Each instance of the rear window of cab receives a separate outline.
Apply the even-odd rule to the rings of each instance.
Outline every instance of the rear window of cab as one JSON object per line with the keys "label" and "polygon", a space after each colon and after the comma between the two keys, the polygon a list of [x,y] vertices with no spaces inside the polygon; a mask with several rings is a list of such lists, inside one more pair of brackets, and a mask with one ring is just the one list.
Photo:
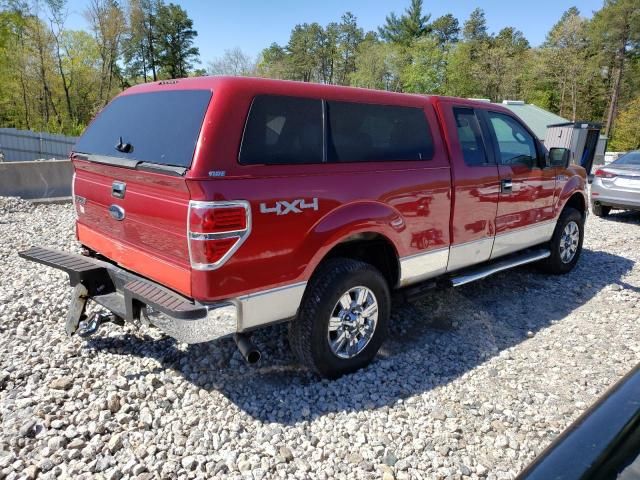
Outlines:
{"label": "rear window of cab", "polygon": [[205,114],[212,95],[211,90],[169,90],[119,96],[106,106],[89,125],[73,149],[77,153],[107,157],[111,157],[155,164],[189,168],[191,164]]}
{"label": "rear window of cab", "polygon": [[321,163],[341,163],[387,161],[411,161],[430,160],[433,155],[433,141],[423,108],[350,102],[326,101],[323,109],[323,100],[284,96],[262,95],[254,98],[247,118],[239,155],[239,163],[246,165],[308,164]]}

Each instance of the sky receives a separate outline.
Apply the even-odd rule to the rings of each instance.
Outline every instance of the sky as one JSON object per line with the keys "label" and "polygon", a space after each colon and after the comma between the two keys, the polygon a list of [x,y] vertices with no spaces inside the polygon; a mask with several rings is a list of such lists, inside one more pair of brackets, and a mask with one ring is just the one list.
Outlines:
{"label": "sky", "polygon": [[[403,12],[411,0],[324,0],[320,1],[296,0],[165,0],[181,5],[193,20],[198,36],[195,43],[200,50],[200,61],[202,65],[223,55],[226,50],[239,47],[247,54],[256,56],[273,42],[283,45],[287,43],[291,29],[297,24],[317,22],[324,26],[332,21],[339,21],[344,12],[350,11],[357,17],[358,23],[365,31],[374,30],[384,23],[386,15],[393,11],[399,14]],[[432,20],[447,13],[453,14],[463,24],[473,9],[480,6],[485,12],[489,31],[495,33],[505,26],[512,26],[522,31],[533,47],[543,43],[546,34],[568,8],[576,4],[583,15],[590,18],[593,12],[601,8],[604,0],[537,0],[533,1],[511,0],[459,0],[435,1],[424,0],[423,11],[432,14]],[[69,16],[67,26],[73,29],[87,29],[87,24],[82,15],[89,0],[68,0]]]}

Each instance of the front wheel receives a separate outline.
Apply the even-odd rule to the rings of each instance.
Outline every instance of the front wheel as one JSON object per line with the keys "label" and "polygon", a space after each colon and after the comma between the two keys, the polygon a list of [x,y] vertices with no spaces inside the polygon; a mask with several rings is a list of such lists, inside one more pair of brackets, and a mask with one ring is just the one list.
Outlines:
{"label": "front wheel", "polygon": [[551,253],[550,257],[542,262],[542,266],[547,272],[555,274],[564,274],[570,272],[575,266],[580,256],[584,237],[584,217],[579,211],[573,208],[566,208],[559,217],[554,233],[549,245]]}
{"label": "front wheel", "polygon": [[297,316],[290,324],[289,337],[292,349],[303,365],[323,377],[334,378],[358,370],[371,362],[378,351],[387,333],[390,313],[390,297],[389,288],[383,275],[372,265],[356,260],[336,258],[328,260],[311,279]]}

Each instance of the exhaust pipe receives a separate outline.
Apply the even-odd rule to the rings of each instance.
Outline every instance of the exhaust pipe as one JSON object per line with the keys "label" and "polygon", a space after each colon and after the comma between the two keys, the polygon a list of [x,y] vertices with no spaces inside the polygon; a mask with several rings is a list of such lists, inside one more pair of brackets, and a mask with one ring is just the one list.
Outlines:
{"label": "exhaust pipe", "polygon": [[249,335],[241,333],[234,334],[234,339],[241,354],[247,363],[251,365],[256,364],[260,360],[261,356],[260,352],[250,339]]}

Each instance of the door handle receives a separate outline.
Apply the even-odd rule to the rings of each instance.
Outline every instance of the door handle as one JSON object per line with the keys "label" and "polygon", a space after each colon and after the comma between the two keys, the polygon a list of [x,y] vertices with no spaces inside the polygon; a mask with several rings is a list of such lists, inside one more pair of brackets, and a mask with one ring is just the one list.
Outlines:
{"label": "door handle", "polygon": [[513,184],[512,179],[502,179],[501,182],[501,193],[512,193],[513,189]]}
{"label": "door handle", "polygon": [[112,184],[112,196],[116,198],[120,198],[120,199],[124,198],[126,189],[126,185],[124,182],[114,181]]}

